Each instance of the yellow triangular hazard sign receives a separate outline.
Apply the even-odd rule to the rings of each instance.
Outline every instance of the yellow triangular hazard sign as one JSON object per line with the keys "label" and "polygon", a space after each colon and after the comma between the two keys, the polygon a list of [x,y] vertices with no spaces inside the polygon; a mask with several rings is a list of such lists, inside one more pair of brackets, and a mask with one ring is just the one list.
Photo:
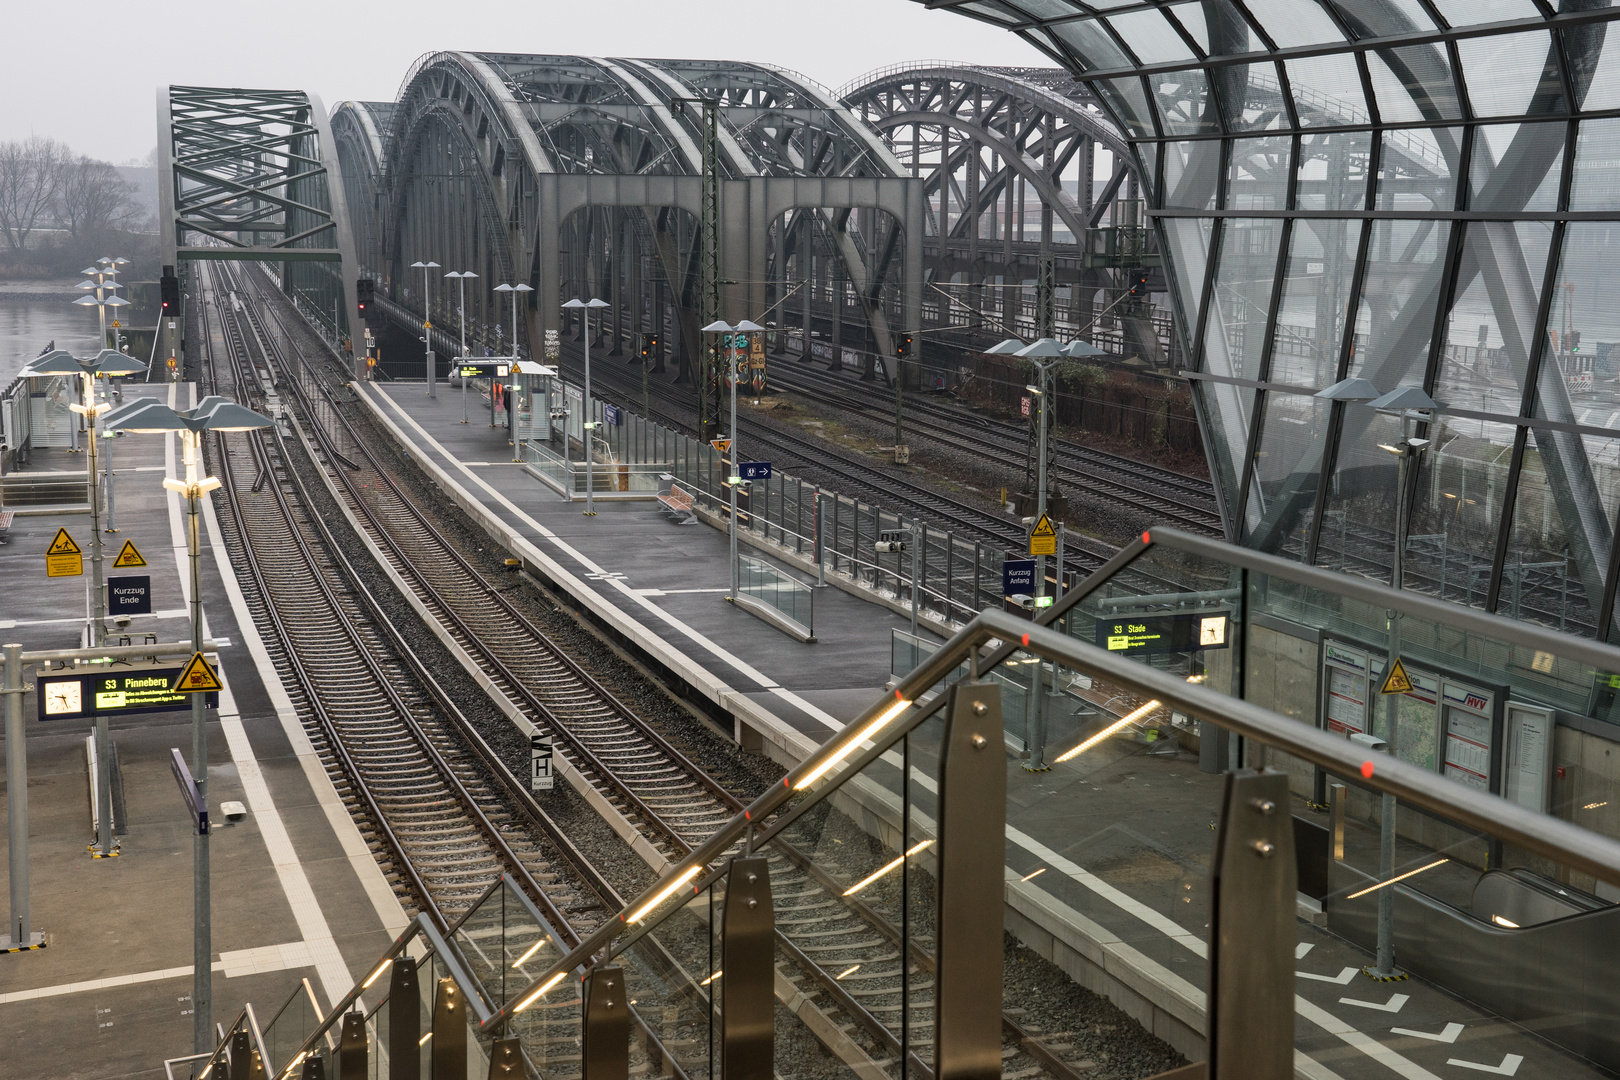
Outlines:
{"label": "yellow triangular hazard sign", "polygon": [[1036,522],[1031,532],[1031,537],[1042,538],[1055,538],[1056,532],[1049,515],[1043,514]]}
{"label": "yellow triangular hazard sign", "polygon": [[1380,693],[1385,695],[1396,694],[1405,694],[1412,691],[1413,685],[1405,670],[1401,658],[1396,658],[1381,688]]}
{"label": "yellow triangular hazard sign", "polygon": [[119,552],[113,565],[117,568],[143,567],[148,565],[146,561],[131,540],[126,540]]}
{"label": "yellow triangular hazard sign", "polygon": [[49,548],[46,555],[80,554],[81,550],[64,527],[60,527]]}
{"label": "yellow triangular hazard sign", "polygon": [[180,674],[170,692],[177,693],[192,693],[218,691],[223,689],[220,680],[201,652],[196,652],[192,657]]}

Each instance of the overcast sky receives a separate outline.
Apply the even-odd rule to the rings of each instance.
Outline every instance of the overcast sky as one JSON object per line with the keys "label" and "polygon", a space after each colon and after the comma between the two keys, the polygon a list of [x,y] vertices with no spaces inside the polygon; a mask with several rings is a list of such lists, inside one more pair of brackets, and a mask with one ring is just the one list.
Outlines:
{"label": "overcast sky", "polygon": [[0,140],[40,134],[64,140],[78,151],[117,162],[146,155],[155,144],[155,86],[167,83],[305,89],[320,94],[329,108],[344,99],[393,100],[410,63],[425,52],[448,49],[571,54],[756,60],[790,67],[832,87],[879,66],[916,59],[941,58],[991,64],[1044,64],[1050,62],[1011,33],[907,0],[536,0],[496,3],[485,0],[396,0],[364,4],[343,0],[280,0],[252,4],[236,0],[165,0],[94,10],[58,0],[6,3],[6,62],[0,65]]}

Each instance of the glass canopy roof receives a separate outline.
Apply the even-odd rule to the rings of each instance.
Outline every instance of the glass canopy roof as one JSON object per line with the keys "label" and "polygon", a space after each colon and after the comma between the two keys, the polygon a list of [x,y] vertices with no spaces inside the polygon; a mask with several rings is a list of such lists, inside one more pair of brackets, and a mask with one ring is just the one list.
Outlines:
{"label": "glass canopy roof", "polygon": [[1381,391],[1419,385],[1442,405],[1432,421],[1408,430],[1432,440],[1409,481],[1406,587],[1592,636],[1610,637],[1620,553],[1613,541],[1620,502],[1620,307],[1610,281],[1620,268],[1620,50],[1606,38],[1620,12],[1605,0],[966,0],[923,0],[1016,31],[1089,84],[1112,111],[1140,158],[1214,472],[1233,540],[1387,582],[1395,560],[1396,457],[1379,447],[1401,438],[1401,420],[1357,403],[1321,401],[1314,393],[1345,377],[1364,377]]}

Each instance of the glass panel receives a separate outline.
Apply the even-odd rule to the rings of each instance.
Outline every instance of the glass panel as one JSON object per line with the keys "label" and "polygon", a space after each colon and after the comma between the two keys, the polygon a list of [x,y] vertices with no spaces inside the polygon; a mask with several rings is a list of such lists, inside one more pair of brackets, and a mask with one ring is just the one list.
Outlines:
{"label": "glass panel", "polygon": [[1477,607],[1483,604],[1505,501],[1515,431],[1514,426],[1442,415],[1439,422],[1430,426],[1431,449],[1420,457],[1409,537],[1405,588]]}
{"label": "glass panel", "polygon": [[1214,220],[1207,218],[1163,218],[1161,224],[1169,244],[1168,259],[1168,271],[1174,283],[1179,309],[1184,317],[1184,326],[1193,327],[1197,325],[1203,294],[1205,272]]}
{"label": "glass panel", "polygon": [[1595,609],[1600,601],[1609,560],[1620,479],[1620,444],[1614,439],[1530,429],[1514,507],[1514,524],[1505,561],[1503,582],[1497,612],[1592,638],[1598,629]]}
{"label": "glass panel", "polygon": [[1256,390],[1227,384],[1200,381],[1193,384],[1192,391],[1201,396],[1207,430],[1207,442],[1213,448],[1215,481],[1222,486],[1228,505],[1235,504],[1238,492],[1238,478],[1247,448],[1248,425]]}
{"label": "glass panel", "polygon": [[1455,208],[1456,191],[1454,163],[1458,160],[1462,131],[1459,127],[1433,129],[1399,129],[1383,133],[1379,167],[1378,208],[1386,210],[1419,211],[1434,210],[1448,211]]}
{"label": "glass panel", "polygon": [[1124,13],[1113,16],[1108,20],[1116,31],[1143,64],[1158,64],[1195,59],[1193,52],[1161,13],[1157,9]]}
{"label": "glass panel", "polygon": [[1098,80],[1093,84],[1112,107],[1114,113],[1126,127],[1129,134],[1138,137],[1151,137],[1157,133],[1140,79],[1128,77],[1124,78]]}
{"label": "glass panel", "polygon": [[1470,208],[1476,210],[1555,211],[1562,171],[1562,164],[1567,125],[1561,121],[1519,125],[1483,125],[1476,129],[1469,177],[1472,199]]}
{"label": "glass panel", "polygon": [[1354,56],[1340,53],[1322,56],[1287,60],[1286,65],[1291,91],[1301,126],[1329,126],[1366,124],[1369,120],[1364,89]]}
{"label": "glass panel", "polygon": [[1578,130],[1569,209],[1573,211],[1620,210],[1620,119],[1606,118],[1582,121]]}
{"label": "glass panel", "polygon": [[1469,222],[1457,278],[1448,333],[1433,397],[1446,405],[1512,416],[1519,414],[1540,291],[1543,284],[1552,226],[1542,222]]}
{"label": "glass panel", "polygon": [[1248,8],[1277,46],[1283,49],[1300,46],[1343,41],[1344,37],[1326,11],[1313,0],[1249,0]]}
{"label": "glass panel", "polygon": [[1419,45],[1366,53],[1369,72],[1378,104],[1381,120],[1385,123],[1449,120],[1461,118],[1461,111],[1448,60],[1440,45]]}
{"label": "glass panel", "polygon": [[1554,112],[1563,110],[1563,94],[1550,33],[1545,30],[1524,33],[1460,39],[1457,44],[1463,67],[1468,76],[1469,101],[1474,115],[1479,117],[1504,116],[1516,117]]}
{"label": "glass panel", "polygon": [[723,877],[661,921],[655,930],[624,947],[614,959],[625,972],[625,983],[635,1017],[630,1030],[630,1075],[655,1075],[669,1070],[662,1058],[667,1052],[690,1078],[716,1077],[719,1072],[715,1057],[719,1047],[719,1001],[723,996],[720,927],[724,898]]}
{"label": "glass panel", "polygon": [[1149,81],[1153,89],[1166,136],[1213,132],[1218,130],[1217,120],[1209,99],[1208,81],[1203,70],[1190,69],[1150,76]]}
{"label": "glass panel", "polygon": [[1286,111],[1281,99],[1275,65],[1270,64],[1238,64],[1212,70],[1211,76],[1229,129],[1237,131],[1270,129],[1289,126]]}
{"label": "glass panel", "polygon": [[1207,139],[1163,144],[1165,155],[1165,208],[1203,210],[1213,209],[1218,189],[1218,176],[1221,159],[1222,141]]}
{"label": "glass panel", "polygon": [[1245,546],[1302,560],[1312,523],[1330,414],[1330,403],[1314,397],[1273,391],[1266,394],[1264,418],[1244,522]]}
{"label": "glass panel", "polygon": [[1390,584],[1393,563],[1395,519],[1396,457],[1380,448],[1379,443],[1392,443],[1400,436],[1400,422],[1359,403],[1346,404],[1334,469],[1329,482],[1316,562],[1320,566]]}
{"label": "glass panel", "polygon": [[1387,36],[1435,30],[1435,24],[1423,9],[1419,0],[1336,0],[1336,5],[1355,25],[1366,28],[1362,36]]}
{"label": "glass panel", "polygon": [[1435,6],[1451,26],[1461,26],[1514,20],[1539,18],[1540,14],[1532,0],[1435,0]]}
{"label": "glass panel", "polygon": [[1229,371],[1244,379],[1260,379],[1265,330],[1275,286],[1278,246],[1284,223],[1279,219],[1226,219],[1225,229],[1205,345],[1207,369]]}
{"label": "glass panel", "polygon": [[1298,208],[1302,210],[1360,210],[1364,207],[1372,134],[1364,131],[1331,133],[1307,131],[1301,138],[1298,185]]}
{"label": "glass panel", "polygon": [[1402,220],[1378,220],[1373,224],[1362,302],[1357,306],[1356,339],[1350,370],[1351,377],[1366,377],[1379,388],[1420,380],[1426,367],[1439,298],[1444,258],[1452,226],[1448,221]]}
{"label": "glass panel", "polygon": [[[1562,31],[1562,36],[1578,106],[1585,111],[1620,107],[1620,65],[1614,64],[1614,38],[1606,34],[1606,27],[1601,24]],[[1607,62],[1602,59],[1606,42],[1611,54]]]}
{"label": "glass panel", "polygon": [[1315,389],[1331,384],[1337,371],[1361,226],[1359,220],[1305,219],[1294,223],[1283,292],[1274,334],[1275,344],[1270,380]]}
{"label": "glass panel", "polygon": [[1133,66],[1116,42],[1096,20],[1088,19],[1051,25],[1048,29],[1060,40],[1073,49],[1085,70],[1112,69],[1128,68]]}
{"label": "glass panel", "polygon": [[320,1024],[321,1014],[309,981],[304,978],[290,997],[262,1030],[265,1049],[274,1065],[280,1069],[291,1061],[297,1051]]}
{"label": "glass panel", "polygon": [[1227,208],[1241,210],[1281,210],[1286,208],[1289,166],[1292,150],[1292,136],[1281,135],[1272,137],[1235,139],[1230,144],[1230,161],[1227,191]]}

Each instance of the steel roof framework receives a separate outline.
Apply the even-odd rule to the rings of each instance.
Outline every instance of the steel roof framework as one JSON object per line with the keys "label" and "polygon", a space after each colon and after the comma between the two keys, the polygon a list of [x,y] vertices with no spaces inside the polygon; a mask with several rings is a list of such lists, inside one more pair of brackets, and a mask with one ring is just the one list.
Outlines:
{"label": "steel roof framework", "polygon": [[1382,390],[1419,385],[1444,406],[1424,431],[1434,444],[1409,485],[1408,587],[1609,639],[1614,629],[1620,477],[1610,342],[1620,344],[1620,316],[1608,302],[1604,251],[1620,234],[1620,202],[1608,177],[1620,155],[1620,63],[1606,37],[1620,11],[1598,0],[1153,0],[1101,6],[1069,0],[936,0],[930,3],[1016,32],[1069,69],[1099,97],[1136,152],[1164,252],[1213,469],[1235,540],[1371,576],[1388,576],[1395,540],[1395,460],[1377,447],[1399,436],[1398,422],[1360,404],[1322,401],[1310,395],[1343,377],[1365,377]]}

